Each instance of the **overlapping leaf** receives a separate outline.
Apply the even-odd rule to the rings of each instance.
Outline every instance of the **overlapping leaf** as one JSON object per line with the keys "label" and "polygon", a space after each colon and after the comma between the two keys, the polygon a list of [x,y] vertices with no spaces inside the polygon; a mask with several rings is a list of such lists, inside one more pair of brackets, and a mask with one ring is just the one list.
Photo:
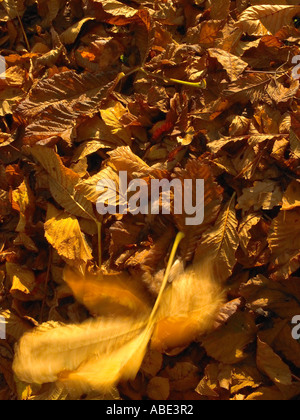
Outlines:
{"label": "overlapping leaf", "polygon": [[28,124],[25,135],[25,141],[32,145],[39,141],[58,136],[70,143],[73,136],[72,131],[76,126],[76,118],[82,115],[92,116],[97,112],[100,100],[104,99],[108,90],[109,82],[114,79],[114,74],[110,78],[108,74],[95,76],[90,74],[77,75],[72,71],[56,75],[52,78],[41,81],[37,85],[32,91],[29,96],[18,108],[16,112]]}

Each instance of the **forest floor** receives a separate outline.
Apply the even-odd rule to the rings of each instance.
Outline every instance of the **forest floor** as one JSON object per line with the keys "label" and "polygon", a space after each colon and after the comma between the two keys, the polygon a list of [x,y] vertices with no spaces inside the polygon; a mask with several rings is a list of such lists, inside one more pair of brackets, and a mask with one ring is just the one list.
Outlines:
{"label": "forest floor", "polygon": [[[0,218],[0,400],[33,399],[226,400],[285,400],[300,399],[300,260],[300,73],[300,8],[298,1],[228,0],[1,0],[0,5]],[[170,198],[169,212],[165,204],[166,194],[153,201],[155,181],[177,184]],[[184,199],[176,203],[176,187],[184,189]],[[105,212],[106,199],[120,208]],[[125,174],[131,188],[130,192],[119,176]],[[204,179],[204,193],[196,188]]]}

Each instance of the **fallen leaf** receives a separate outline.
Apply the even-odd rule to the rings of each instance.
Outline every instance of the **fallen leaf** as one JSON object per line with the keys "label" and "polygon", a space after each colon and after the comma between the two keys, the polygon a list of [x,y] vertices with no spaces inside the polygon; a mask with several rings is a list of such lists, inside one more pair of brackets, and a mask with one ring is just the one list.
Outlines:
{"label": "fallen leaf", "polygon": [[289,368],[273,350],[265,343],[258,339],[257,358],[257,362],[258,368],[270,378],[275,384],[290,385],[292,384],[292,378],[291,373]]}
{"label": "fallen leaf", "polygon": [[47,211],[47,215],[45,225],[45,236],[49,243],[57,250],[58,254],[68,261],[71,261],[75,264],[79,264],[82,262],[87,262],[93,259],[91,250],[80,228],[77,218],[57,209],[49,203]]}

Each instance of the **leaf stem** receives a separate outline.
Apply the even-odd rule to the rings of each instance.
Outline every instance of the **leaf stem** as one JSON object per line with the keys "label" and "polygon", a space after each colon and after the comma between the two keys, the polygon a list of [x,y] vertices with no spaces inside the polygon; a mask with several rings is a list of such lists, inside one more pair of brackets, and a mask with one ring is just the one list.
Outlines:
{"label": "leaf stem", "polygon": [[141,67],[138,67],[132,70],[124,76],[122,76],[122,78],[126,76],[126,77],[140,71],[142,72],[149,77],[152,77],[163,81],[169,83],[174,83],[183,85],[195,88],[200,88],[205,89],[207,85],[206,86],[206,82],[204,79],[199,82],[193,82],[185,81],[177,79],[169,78],[154,74],[148,71]]}
{"label": "leaf stem", "polygon": [[48,264],[45,281],[44,283],[43,294],[43,298],[41,307],[40,311],[39,322],[42,323],[43,321],[43,317],[44,309],[46,301],[47,295],[47,289],[49,281],[51,268],[53,252],[52,253],[53,249],[50,245],[49,249],[49,253]]}
{"label": "leaf stem", "polygon": [[203,78],[203,80],[199,82],[193,82],[185,81],[177,79],[169,78],[153,74],[142,68],[139,69],[148,76],[156,78],[164,81],[168,83],[175,83],[191,87],[196,88],[206,88],[206,82]]}
{"label": "leaf stem", "polygon": [[23,36],[28,52],[30,52],[30,46],[25,30],[21,19],[17,11],[17,18],[19,22]]}
{"label": "leaf stem", "polygon": [[102,265],[102,222],[100,222],[96,221],[98,234],[98,263],[100,269]]}
{"label": "leaf stem", "polygon": [[184,239],[185,235],[183,232],[179,232],[176,237],[170,256],[167,267],[162,284],[160,290],[159,294],[156,301],[149,319],[148,326],[149,327],[150,327],[152,323],[157,311],[160,304],[161,298],[165,290],[173,263],[176,255],[176,253],[181,241]]}

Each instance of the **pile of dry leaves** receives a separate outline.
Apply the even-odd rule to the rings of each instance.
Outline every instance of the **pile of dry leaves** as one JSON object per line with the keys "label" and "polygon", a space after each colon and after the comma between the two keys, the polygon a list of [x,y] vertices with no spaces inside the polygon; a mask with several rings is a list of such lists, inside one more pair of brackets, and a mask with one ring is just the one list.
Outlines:
{"label": "pile of dry leaves", "polygon": [[[6,69],[0,80],[0,326],[6,330],[6,340],[0,340],[0,399],[85,399],[115,398],[165,400],[220,400],[297,399],[300,394],[300,343],[292,337],[292,319],[300,313],[300,129],[299,80],[292,77],[300,42],[298,0],[209,0],[0,0],[0,53],[5,57]],[[95,207],[100,195],[95,186],[102,179],[118,180],[118,171],[127,171],[129,180],[140,178],[149,184],[152,179],[205,179],[205,222],[199,226],[186,226],[186,215],[99,215]]]}

